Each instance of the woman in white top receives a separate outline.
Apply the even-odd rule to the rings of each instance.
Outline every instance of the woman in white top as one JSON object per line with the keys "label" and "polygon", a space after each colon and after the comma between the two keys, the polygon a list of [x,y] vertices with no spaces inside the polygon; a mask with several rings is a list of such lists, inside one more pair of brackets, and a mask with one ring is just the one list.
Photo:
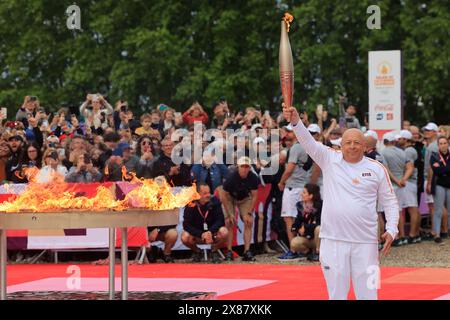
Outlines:
{"label": "woman in white top", "polygon": [[[108,125],[108,117],[106,117],[114,112],[113,107],[106,101],[102,95],[98,94],[88,94],[84,103],[80,107],[80,111],[81,115],[85,118],[86,126],[91,128],[93,125],[96,130],[101,126],[104,130]],[[90,105],[93,108],[89,108]],[[101,114],[104,113],[104,115]]]}
{"label": "woman in white top", "polygon": [[37,176],[37,183],[46,183],[58,180],[64,181],[64,178],[68,172],[67,168],[64,166],[59,164],[59,160],[58,153],[54,150],[48,149],[44,156],[44,165]]}

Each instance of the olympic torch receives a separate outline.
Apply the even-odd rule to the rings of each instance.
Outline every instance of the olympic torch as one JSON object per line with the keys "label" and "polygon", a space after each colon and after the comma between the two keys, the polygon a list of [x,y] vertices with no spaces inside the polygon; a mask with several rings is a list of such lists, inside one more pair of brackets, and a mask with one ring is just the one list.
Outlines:
{"label": "olympic torch", "polygon": [[292,52],[290,43],[288,35],[290,24],[293,20],[293,16],[286,12],[281,22],[281,34],[279,50],[279,69],[281,88],[283,98],[285,107],[291,107],[293,104],[294,78],[294,69]]}

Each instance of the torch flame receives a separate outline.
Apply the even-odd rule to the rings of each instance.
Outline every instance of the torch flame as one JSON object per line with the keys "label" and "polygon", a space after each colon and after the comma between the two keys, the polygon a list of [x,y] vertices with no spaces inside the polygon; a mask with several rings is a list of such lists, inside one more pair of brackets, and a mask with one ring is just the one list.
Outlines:
{"label": "torch flame", "polygon": [[288,34],[290,30],[290,25],[292,22],[294,18],[292,15],[287,12],[284,15],[283,19],[286,24],[287,30]]}
{"label": "torch flame", "polygon": [[[133,172],[126,173],[126,169],[122,169],[122,173],[133,180],[130,182],[138,186],[126,195],[124,200],[116,200],[112,191],[108,188],[104,186],[99,186],[94,197],[90,198],[83,196],[79,196],[75,191],[73,185],[63,182],[63,177],[57,174],[53,175],[51,183],[39,183],[32,181],[24,192],[12,200],[7,201],[0,204],[0,212],[52,212],[64,210],[101,211],[109,210],[122,211],[134,208],[139,208],[151,210],[167,210],[182,207],[201,197],[197,194],[195,185],[186,188],[182,188],[176,193],[163,177],[153,179],[138,179]],[[36,176],[39,172],[39,169],[37,172],[33,171]]]}

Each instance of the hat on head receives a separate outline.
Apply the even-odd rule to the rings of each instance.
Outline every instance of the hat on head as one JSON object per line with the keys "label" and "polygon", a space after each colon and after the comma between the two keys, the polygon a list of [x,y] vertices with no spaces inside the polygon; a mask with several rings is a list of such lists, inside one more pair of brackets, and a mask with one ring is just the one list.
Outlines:
{"label": "hat on head", "polygon": [[378,140],[378,135],[375,131],[371,130],[369,130],[363,135],[366,137],[371,137],[375,139],[376,140]]}
{"label": "hat on head", "polygon": [[167,110],[169,107],[167,105],[163,104],[159,104],[157,107],[158,110],[161,111]]}
{"label": "hat on head", "polygon": [[253,124],[251,127],[251,130],[262,129],[263,129],[262,125],[259,123],[255,123],[257,124]]}
{"label": "hat on head", "polygon": [[391,142],[395,141],[395,136],[393,132],[388,132],[383,135],[383,140],[387,140],[387,141]]}
{"label": "hat on head", "polygon": [[120,142],[117,147],[123,149],[121,150],[131,149],[131,147],[129,143],[125,142]]}
{"label": "hat on head", "polygon": [[120,142],[117,146],[117,148],[113,150],[113,153],[111,153],[115,156],[123,156],[123,152],[128,149],[131,149],[131,147],[128,143],[124,142]]}
{"label": "hat on head", "polygon": [[430,121],[427,125],[422,128],[422,130],[431,131],[439,132],[437,131],[439,131],[438,127],[435,123],[431,122]]}
{"label": "hat on head", "polygon": [[283,127],[283,128],[289,131],[293,131],[293,126],[290,124],[287,125]]}
{"label": "hat on head", "polygon": [[24,142],[24,140],[22,136],[20,135],[14,135],[10,137],[9,137],[8,141],[14,140],[18,140],[19,141]]}
{"label": "hat on head", "polygon": [[321,133],[321,131],[320,127],[316,124],[310,124],[307,129],[308,129],[309,132],[314,133]]}
{"label": "hat on head", "polygon": [[331,140],[330,139],[330,143],[333,145],[335,145],[341,147],[341,144],[342,138],[337,139]]}
{"label": "hat on head", "polygon": [[260,143],[265,143],[266,141],[265,139],[261,137],[258,137],[253,140],[253,144],[256,145]]}
{"label": "hat on head", "polygon": [[408,140],[412,140],[413,137],[411,132],[408,130],[401,130],[399,136],[400,134],[400,137]]}
{"label": "hat on head", "polygon": [[239,158],[237,162],[237,165],[240,166],[246,165],[250,166],[251,164],[251,159],[248,157],[244,156],[240,158]]}

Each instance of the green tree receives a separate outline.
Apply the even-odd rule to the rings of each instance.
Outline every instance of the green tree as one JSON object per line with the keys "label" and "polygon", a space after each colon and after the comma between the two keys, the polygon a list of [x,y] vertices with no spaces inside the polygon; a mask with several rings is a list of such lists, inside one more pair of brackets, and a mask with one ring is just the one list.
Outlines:
{"label": "green tree", "polygon": [[9,107],[12,116],[26,94],[38,95],[44,106],[55,109],[62,105],[79,106],[88,92],[102,92],[112,102],[120,98],[128,100],[138,112],[162,102],[182,110],[198,99],[207,107],[223,95],[238,109],[257,103],[264,108],[279,109],[281,96],[278,74],[278,49],[281,17],[285,11],[292,12],[295,18],[290,34],[295,66],[295,101],[311,111],[320,103],[327,105],[336,113],[336,98],[343,92],[360,108],[360,115],[367,110],[367,68],[368,50],[403,50],[404,65],[405,117],[417,122],[439,118],[438,123],[450,121],[449,85],[449,14],[444,0],[419,1],[381,0],[377,3],[381,8],[382,30],[368,30],[366,26],[368,1],[351,0],[340,2],[330,0],[278,1],[273,0],[197,1],[154,0],[150,1],[128,0],[76,1],[81,9],[82,31],[67,30],[65,10],[73,1],[31,0],[2,0],[0,4],[0,105]]}

